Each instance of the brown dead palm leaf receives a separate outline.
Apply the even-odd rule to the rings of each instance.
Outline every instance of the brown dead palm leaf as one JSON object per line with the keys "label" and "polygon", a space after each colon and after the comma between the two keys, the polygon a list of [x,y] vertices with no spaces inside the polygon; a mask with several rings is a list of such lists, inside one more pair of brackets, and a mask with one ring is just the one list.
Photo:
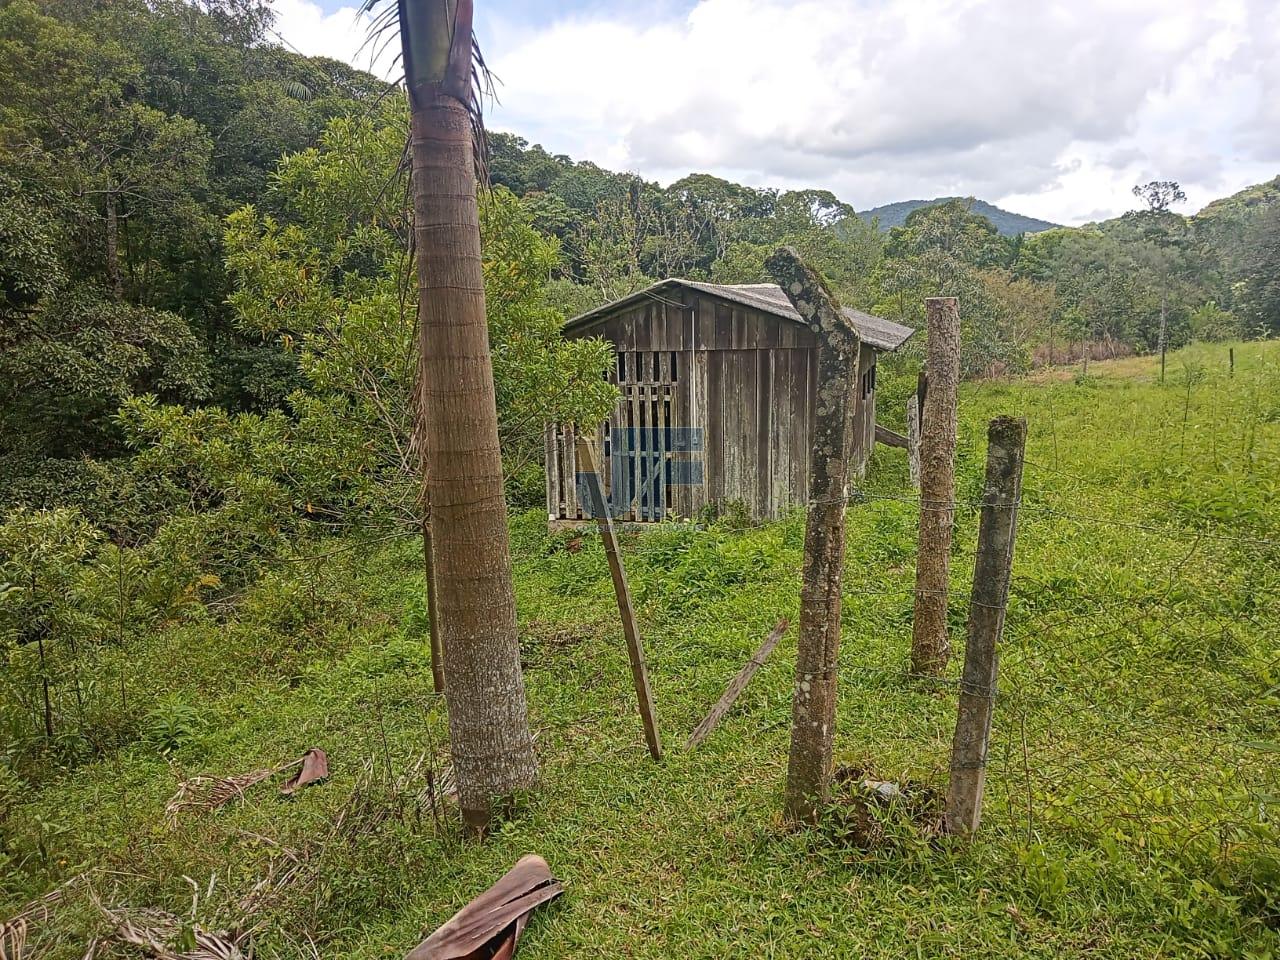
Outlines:
{"label": "brown dead palm leaf", "polygon": [[282,795],[289,796],[310,785],[323,781],[329,777],[327,756],[324,750],[317,748],[310,748],[299,761],[299,770],[279,787]]}
{"label": "brown dead palm leaf", "polygon": [[136,947],[156,960],[245,960],[245,952],[240,948],[247,935],[205,930],[196,923],[185,924],[175,916],[163,910],[147,908],[134,909],[108,908],[95,898],[96,905],[113,927],[112,938],[120,944]]}
{"label": "brown dead palm leaf", "polygon": [[538,855],[526,855],[491,887],[470,902],[407,955],[406,960],[511,960],[532,911],[538,906],[559,896],[564,891],[560,881],[553,877],[545,860]]}
{"label": "brown dead palm leaf", "polygon": [[169,827],[174,827],[180,814],[191,812],[208,812],[221,807],[235,799],[242,799],[248,789],[282,771],[296,765],[297,761],[282,767],[260,769],[236,776],[216,777],[201,775],[194,776],[180,783],[176,792],[166,804],[165,810]]}
{"label": "brown dead palm leaf", "polygon": [[168,824],[173,829],[180,814],[188,812],[208,812],[219,808],[236,799],[243,799],[247,790],[268,779],[286,771],[298,769],[280,788],[281,795],[290,796],[304,787],[326,780],[329,775],[327,756],[324,750],[312,747],[299,759],[271,768],[261,768],[244,774],[222,777],[198,775],[181,782],[165,808]]}
{"label": "brown dead palm leaf", "polygon": [[27,923],[22,918],[0,924],[0,960],[24,960],[27,937]]}

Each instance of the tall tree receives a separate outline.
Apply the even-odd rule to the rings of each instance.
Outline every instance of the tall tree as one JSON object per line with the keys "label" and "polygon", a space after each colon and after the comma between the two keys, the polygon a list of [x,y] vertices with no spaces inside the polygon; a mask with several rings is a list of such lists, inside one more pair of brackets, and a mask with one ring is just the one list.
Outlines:
{"label": "tall tree", "polygon": [[1245,232],[1246,241],[1234,272],[1239,279],[1238,290],[1241,311],[1247,323],[1249,335],[1273,335],[1280,331],[1280,206],[1273,206],[1266,209],[1251,222]]}
{"label": "tall tree", "polygon": [[[1169,211],[1172,204],[1185,201],[1188,197],[1176,181],[1151,181],[1146,184],[1134,186],[1132,191],[1134,195],[1144,200],[1149,208],[1145,212],[1143,233],[1148,240],[1152,242],[1157,250],[1164,251],[1177,242],[1176,235],[1183,224],[1182,219]],[[1165,377],[1165,357],[1168,341],[1168,309],[1169,257],[1161,254],[1158,258],[1157,268],[1160,278],[1161,303],[1158,347],[1161,359],[1161,382]]]}
{"label": "tall tree", "polygon": [[397,10],[411,114],[414,231],[419,288],[420,417],[427,500],[430,504],[437,606],[443,647],[451,749],[464,819],[472,829],[483,829],[491,818],[494,802],[535,784],[538,772],[520,664],[511,560],[482,267],[475,162],[484,143],[475,84],[484,65],[474,65],[471,0],[400,0]]}

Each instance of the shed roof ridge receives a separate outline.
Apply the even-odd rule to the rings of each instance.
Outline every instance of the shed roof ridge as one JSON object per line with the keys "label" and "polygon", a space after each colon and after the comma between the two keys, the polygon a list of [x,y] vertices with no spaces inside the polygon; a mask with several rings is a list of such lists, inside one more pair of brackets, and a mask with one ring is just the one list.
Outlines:
{"label": "shed roof ridge", "polygon": [[[668,277],[623,297],[580,314],[566,322],[564,330],[578,329],[601,319],[612,310],[626,306],[645,298],[654,298],[660,289],[674,284],[732,301],[799,324],[804,322],[780,286],[775,283],[733,284],[721,284],[676,277]],[[848,307],[842,307],[842,313],[866,343],[882,351],[895,351],[915,333],[915,329]]]}

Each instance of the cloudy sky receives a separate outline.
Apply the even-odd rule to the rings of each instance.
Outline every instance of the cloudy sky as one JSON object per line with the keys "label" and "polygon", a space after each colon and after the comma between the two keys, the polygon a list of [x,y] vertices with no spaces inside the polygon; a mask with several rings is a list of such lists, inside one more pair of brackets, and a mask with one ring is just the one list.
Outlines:
{"label": "cloudy sky", "polygon": [[[1074,225],[1132,208],[1131,185],[1153,179],[1179,179],[1190,196],[1185,211],[1280,173],[1280,2],[1269,0],[727,0],[632,2],[593,0],[477,0],[477,34],[501,86],[489,124],[571,156],[667,183],[695,170],[757,186],[827,188],[860,209],[896,200],[970,194],[1022,213]],[[367,28],[350,0],[274,0],[279,33],[304,53],[330,55],[385,74],[364,43]]]}

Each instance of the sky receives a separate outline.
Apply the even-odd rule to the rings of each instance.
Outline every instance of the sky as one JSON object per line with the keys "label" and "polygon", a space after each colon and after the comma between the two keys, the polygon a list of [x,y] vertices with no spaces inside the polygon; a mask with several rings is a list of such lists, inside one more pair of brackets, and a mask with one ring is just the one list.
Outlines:
{"label": "sky", "polygon": [[[1102,219],[1136,207],[1131,187],[1153,179],[1177,179],[1188,195],[1183,212],[1280,174],[1280,1],[1267,0],[662,0],[652,3],[595,0],[477,0],[476,33],[500,86],[487,123],[558,153],[666,183],[692,172],[707,172],[757,187],[828,189],[860,210],[896,200],[975,196],[1016,212],[1072,225]],[[301,52],[335,57],[388,77],[395,73],[386,56],[372,63],[366,19],[349,0],[274,0],[279,35]]]}

